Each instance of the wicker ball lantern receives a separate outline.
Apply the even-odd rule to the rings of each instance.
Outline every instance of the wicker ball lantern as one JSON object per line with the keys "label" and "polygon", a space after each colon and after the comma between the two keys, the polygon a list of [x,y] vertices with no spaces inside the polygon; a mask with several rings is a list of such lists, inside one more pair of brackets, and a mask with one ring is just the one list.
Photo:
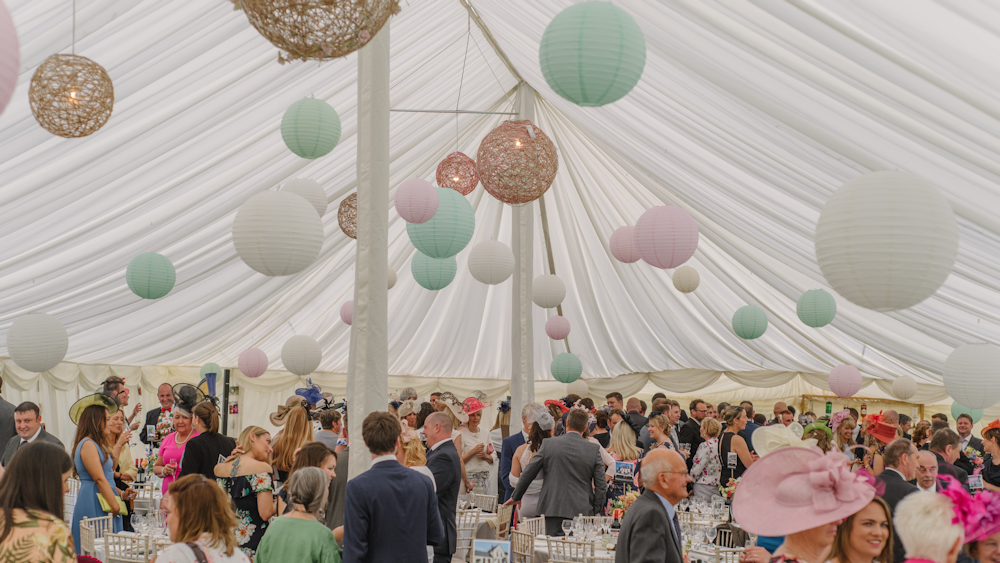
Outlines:
{"label": "wicker ball lantern", "polygon": [[407,223],[407,234],[412,244],[422,253],[432,258],[441,259],[454,256],[468,245],[473,235],[475,227],[475,214],[469,201],[456,191],[438,187],[438,208],[431,219],[423,223]]}
{"label": "wicker ball lantern", "polygon": [[799,319],[808,326],[815,328],[826,326],[835,318],[837,309],[836,302],[833,296],[824,290],[818,289],[816,290],[808,290],[798,299],[796,308]]}
{"label": "wicker ball lantern", "polygon": [[439,186],[457,191],[463,195],[467,195],[473,191],[480,181],[476,168],[476,162],[462,152],[453,152],[447,156],[439,163],[436,173],[436,179]]}
{"label": "wicker ball lantern", "polygon": [[357,239],[357,193],[353,193],[340,202],[338,213],[338,222],[343,233],[353,239]]}
{"label": "wicker ball lantern", "polygon": [[529,121],[506,121],[489,133],[482,141],[477,154],[477,170],[480,180],[488,193],[502,202],[513,205],[528,203],[537,199],[548,190],[555,178],[558,167],[558,156],[554,145],[544,132]]}
{"label": "wicker ball lantern", "polygon": [[653,207],[642,214],[635,226],[633,233],[635,247],[643,260],[655,267],[663,269],[674,268],[682,264],[692,257],[698,245],[699,235],[697,224],[692,216],[680,207],[669,205]]}
{"label": "wicker ball lantern", "polygon": [[438,192],[433,185],[423,179],[413,178],[401,183],[394,194],[394,205],[397,212],[408,223],[422,224],[432,219],[439,207],[439,197]]}
{"label": "wicker ball lantern", "polygon": [[420,252],[416,252],[411,261],[411,273],[419,285],[428,290],[436,291],[448,286],[454,280],[457,270],[457,261],[454,256],[438,259],[427,256]]}
{"label": "wicker ball lantern", "polygon": [[991,407],[1000,400],[1000,380],[997,376],[998,366],[1000,366],[1000,347],[987,343],[962,344],[950,353],[944,364],[943,381],[946,390],[954,400],[971,409],[983,409]]}
{"label": "wicker ball lantern", "polygon": [[354,304],[353,300],[349,300],[344,302],[340,310],[340,316],[342,321],[348,326],[352,325],[353,320]]}
{"label": "wicker ball lantern", "polygon": [[246,14],[251,25],[266,39],[278,48],[288,53],[290,59],[307,59],[328,60],[342,57],[361,48],[375,36],[391,16],[399,11],[399,0],[239,0],[238,4]]}
{"label": "wicker ball lantern", "polygon": [[566,288],[564,283],[560,278],[553,274],[537,276],[532,283],[532,301],[538,306],[544,308],[554,308],[560,305],[566,296]]}
{"label": "wicker ball lantern", "polygon": [[550,365],[550,370],[554,378],[558,381],[568,384],[573,382],[580,378],[582,374],[582,363],[577,355],[570,353],[561,353],[554,358]]}
{"label": "wicker ball lantern", "polygon": [[281,190],[299,195],[308,201],[316,210],[320,217],[324,216],[328,207],[328,201],[327,196],[321,185],[317,181],[306,179],[294,179],[287,182]]}
{"label": "wicker ball lantern", "polygon": [[907,375],[902,375],[893,380],[892,387],[892,394],[902,401],[907,401],[915,395],[917,391],[917,385],[915,380],[911,377]]}
{"label": "wicker ball lantern", "polygon": [[735,333],[741,338],[748,340],[757,338],[763,335],[768,326],[768,322],[766,312],[756,305],[747,305],[737,310],[734,315],[732,321],[732,325]]}
{"label": "wicker ball lantern", "polygon": [[613,232],[609,242],[609,247],[613,257],[617,260],[624,263],[634,263],[641,259],[633,240],[634,226],[624,226],[618,228]]}
{"label": "wicker ball lantern", "polygon": [[126,275],[126,281],[131,291],[143,299],[158,299],[168,294],[174,286],[176,279],[176,271],[170,260],[161,254],[153,253],[142,253],[134,258],[127,266]]}
{"label": "wicker ball lantern", "polygon": [[0,1],[0,114],[2,114],[14,91],[18,78],[20,63],[19,42],[17,33],[10,13],[2,1]]}
{"label": "wicker ball lantern", "polygon": [[951,411],[953,418],[957,419],[959,415],[966,414],[972,418],[973,424],[977,424],[982,418],[984,413],[984,409],[972,409],[959,404],[957,401],[952,403]]}
{"label": "wicker ball lantern", "polygon": [[513,254],[508,246],[498,241],[483,241],[472,248],[468,258],[468,268],[473,277],[479,282],[490,285],[500,284],[508,279],[513,273],[515,262]]}
{"label": "wicker ball lantern", "polygon": [[301,376],[309,375],[317,369],[322,359],[322,350],[318,342],[312,338],[304,335],[296,335],[289,338],[282,347],[281,356],[285,368],[293,374]]}
{"label": "wicker ball lantern", "polygon": [[545,324],[545,332],[552,340],[562,340],[568,337],[571,327],[569,321],[563,316],[556,315],[548,319],[548,320]]}
{"label": "wicker ball lantern", "polygon": [[335,109],[324,101],[313,98],[304,98],[291,105],[283,115],[280,128],[283,140],[290,151],[303,158],[315,159],[328,154],[338,144],[341,133],[341,121]]}
{"label": "wicker ball lantern", "polygon": [[34,313],[21,316],[14,320],[7,332],[7,352],[16,365],[28,371],[42,373],[55,367],[65,358],[68,348],[68,334],[62,323],[53,316],[43,313]]}
{"label": "wicker ball lantern", "polygon": [[29,86],[29,102],[33,115],[41,126],[53,134],[68,138],[83,137],[94,133],[106,123],[112,113],[114,102],[114,93],[112,81],[103,67],[90,59],[75,55],[56,54],[49,57],[36,69]]}
{"label": "wicker ball lantern", "polygon": [[238,366],[241,373],[249,378],[255,378],[259,377],[265,373],[269,364],[266,353],[262,350],[258,348],[249,348],[240,353],[238,360]]}
{"label": "wicker ball lantern", "polygon": [[674,270],[672,277],[672,283],[677,290],[683,293],[690,293],[696,290],[700,283],[700,274],[692,266],[683,265]]}
{"label": "wicker ball lantern", "polygon": [[842,398],[847,398],[856,394],[861,388],[863,382],[860,371],[854,366],[846,364],[842,364],[833,368],[828,376],[828,383],[832,392]]}
{"label": "wicker ball lantern", "polygon": [[290,275],[300,272],[315,262],[321,250],[324,238],[323,225],[313,206],[300,196],[289,192],[264,191],[253,196],[239,209],[233,224],[233,243],[241,259],[254,270],[270,276]]}

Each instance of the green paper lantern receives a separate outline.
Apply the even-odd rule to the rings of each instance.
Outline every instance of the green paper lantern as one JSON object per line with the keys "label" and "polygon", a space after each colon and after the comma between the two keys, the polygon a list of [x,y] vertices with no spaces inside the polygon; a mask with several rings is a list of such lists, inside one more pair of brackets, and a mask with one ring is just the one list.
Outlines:
{"label": "green paper lantern", "polygon": [[324,101],[313,98],[305,98],[293,104],[285,111],[281,123],[281,135],[287,147],[294,153],[303,158],[313,159],[326,155],[338,144],[341,133],[341,124],[339,116],[333,107]]}
{"label": "green paper lantern", "polygon": [[563,383],[571,383],[580,378],[583,369],[581,360],[575,354],[569,353],[561,353],[555,357],[551,363],[550,368],[552,374],[555,379]]}
{"label": "green paper lantern", "polygon": [[426,289],[434,291],[442,289],[452,283],[457,271],[457,261],[454,256],[441,259],[431,258],[417,251],[411,262],[411,272],[417,283]]}
{"label": "green paper lantern", "polygon": [[747,305],[737,310],[733,317],[732,322],[734,332],[740,337],[748,340],[757,338],[764,334],[767,328],[768,324],[767,316],[764,310],[755,305]]}
{"label": "green paper lantern", "polygon": [[821,289],[809,290],[802,294],[797,303],[797,314],[801,321],[808,326],[816,328],[822,327],[832,322],[836,315],[836,302],[833,296],[829,293]]}
{"label": "green paper lantern", "polygon": [[616,101],[630,92],[642,76],[646,57],[646,45],[642,31],[634,19],[622,9],[608,2],[583,2],[566,8],[552,19],[542,36],[539,51],[540,66],[548,85],[562,97],[581,106],[600,106]]}
{"label": "green paper lantern", "polygon": [[205,378],[206,374],[210,373],[214,373],[218,375],[222,375],[222,368],[218,364],[214,363],[207,363],[201,367],[200,372],[200,377]]}
{"label": "green paper lantern", "polygon": [[984,409],[972,409],[965,407],[957,402],[953,402],[951,409],[951,411],[953,418],[957,419],[960,414],[967,414],[972,417],[973,423],[974,424],[978,423],[984,415]]}
{"label": "green paper lantern", "polygon": [[412,243],[420,252],[431,258],[441,259],[454,256],[467,246],[473,235],[475,224],[475,216],[471,205],[463,195],[454,190],[436,187],[439,198],[438,210],[432,218],[422,223],[406,223],[407,232]]}
{"label": "green paper lantern", "polygon": [[170,260],[164,256],[156,253],[142,253],[131,260],[127,267],[126,274],[126,280],[130,290],[138,296],[145,299],[158,299],[168,294],[175,285],[176,277],[176,271]]}

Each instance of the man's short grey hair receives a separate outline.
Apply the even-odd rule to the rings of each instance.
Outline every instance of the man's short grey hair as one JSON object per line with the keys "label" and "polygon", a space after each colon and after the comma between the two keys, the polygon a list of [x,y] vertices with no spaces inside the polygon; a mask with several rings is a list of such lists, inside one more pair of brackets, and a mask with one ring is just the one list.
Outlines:
{"label": "man's short grey hair", "polygon": [[951,500],[945,495],[927,491],[920,491],[909,495],[898,504],[894,523],[900,539],[905,548],[905,558],[910,559],[923,559],[940,562],[947,561],[947,554],[957,540],[964,541],[964,530],[961,524],[953,524],[954,512]]}
{"label": "man's short grey hair", "polygon": [[669,472],[673,470],[668,459],[660,456],[651,459],[647,458],[641,461],[641,475],[644,483],[655,483],[658,474],[662,472]]}
{"label": "man's short grey hair", "polygon": [[399,394],[399,400],[404,401],[411,400],[416,401],[418,397],[415,389],[411,387],[408,387],[401,390]]}

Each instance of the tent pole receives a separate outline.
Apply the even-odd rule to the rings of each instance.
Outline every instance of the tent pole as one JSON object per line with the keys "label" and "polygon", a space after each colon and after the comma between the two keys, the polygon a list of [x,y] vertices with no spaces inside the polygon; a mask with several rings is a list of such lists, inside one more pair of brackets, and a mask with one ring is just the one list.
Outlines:
{"label": "tent pole", "polygon": [[357,176],[358,182],[357,239],[354,300],[355,305],[348,370],[347,399],[349,434],[353,438],[350,450],[349,479],[370,468],[371,459],[362,439],[361,426],[366,415],[375,411],[386,411],[388,402],[387,349],[387,307],[389,151],[389,60],[390,30],[387,22],[370,42],[359,51],[358,86]]}

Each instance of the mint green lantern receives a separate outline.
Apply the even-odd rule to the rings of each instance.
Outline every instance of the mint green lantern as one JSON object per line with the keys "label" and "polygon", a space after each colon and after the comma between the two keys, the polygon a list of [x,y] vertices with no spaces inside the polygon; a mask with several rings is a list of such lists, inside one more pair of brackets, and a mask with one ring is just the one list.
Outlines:
{"label": "mint green lantern", "polygon": [[142,253],[131,260],[127,267],[126,274],[126,281],[131,291],[140,297],[146,299],[158,299],[168,294],[175,285],[176,277],[176,271],[170,260],[164,256],[156,253]]}
{"label": "mint green lantern", "polygon": [[422,223],[407,223],[407,232],[412,243],[420,252],[431,258],[441,259],[454,256],[467,246],[472,237],[475,226],[475,216],[471,205],[463,195],[454,190],[436,187],[439,199],[438,209],[432,218]]}
{"label": "mint green lantern", "polygon": [[303,158],[313,159],[329,154],[338,143],[341,133],[341,124],[339,116],[332,106],[324,101],[313,98],[305,98],[293,104],[285,111],[281,123],[281,135],[287,147],[294,153]]}
{"label": "mint green lantern", "polygon": [[212,373],[217,374],[222,374],[222,368],[216,363],[207,363],[201,367],[200,372],[200,377],[205,378],[206,374]]}
{"label": "mint green lantern", "polygon": [[600,106],[616,101],[630,92],[642,76],[646,57],[646,45],[642,31],[634,19],[622,9],[608,2],[583,2],[566,8],[553,18],[546,28],[540,43],[539,58],[542,72],[549,86],[561,96],[581,106]]}
{"label": "mint green lantern", "polygon": [[957,402],[953,402],[951,409],[951,411],[953,418],[957,419],[959,415],[964,414],[971,416],[974,424],[978,423],[984,415],[984,409],[972,409],[965,407]]}
{"label": "mint green lantern", "polygon": [[748,340],[757,338],[764,334],[767,328],[768,324],[767,316],[764,310],[755,305],[747,305],[737,310],[732,319],[732,325],[735,333],[740,337]]}
{"label": "mint green lantern", "polygon": [[556,380],[566,384],[571,383],[579,379],[582,373],[582,363],[577,355],[570,353],[561,353],[554,358],[550,365],[550,369],[553,376]]}
{"label": "mint green lantern", "polygon": [[452,283],[457,271],[457,261],[454,256],[441,259],[431,258],[417,251],[411,261],[411,272],[417,283],[426,289],[434,291],[442,289]]}
{"label": "mint green lantern", "polygon": [[822,327],[830,323],[835,318],[837,306],[834,297],[829,293],[821,289],[809,290],[802,294],[797,303],[797,314],[801,321],[808,326],[816,328]]}

